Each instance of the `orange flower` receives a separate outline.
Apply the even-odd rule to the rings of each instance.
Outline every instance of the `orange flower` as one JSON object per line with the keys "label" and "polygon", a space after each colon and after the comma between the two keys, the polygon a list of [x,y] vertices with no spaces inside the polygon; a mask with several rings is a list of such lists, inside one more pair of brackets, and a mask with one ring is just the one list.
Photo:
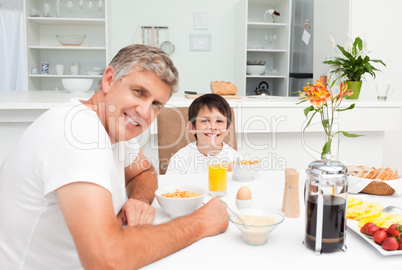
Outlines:
{"label": "orange flower", "polygon": [[303,95],[304,98],[310,100],[310,103],[318,108],[328,99],[330,98],[330,93],[326,88],[324,84],[321,80],[316,80],[318,81],[314,84],[309,84],[303,88],[305,92]]}
{"label": "orange flower", "polygon": [[340,92],[337,98],[338,99],[340,99],[345,96],[351,96],[353,93],[354,92],[349,89],[348,88],[348,84],[344,82],[341,82],[340,87]]}

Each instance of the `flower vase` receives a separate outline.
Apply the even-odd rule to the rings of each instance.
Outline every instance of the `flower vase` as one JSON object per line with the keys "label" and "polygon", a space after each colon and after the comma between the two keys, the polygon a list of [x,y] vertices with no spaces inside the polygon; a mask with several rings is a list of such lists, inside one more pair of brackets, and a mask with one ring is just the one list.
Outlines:
{"label": "flower vase", "polygon": [[351,96],[347,96],[347,99],[358,99],[359,97],[360,92],[362,84],[362,81],[346,81],[345,84],[346,82],[348,86],[349,87],[347,88],[354,92],[353,93]]}
{"label": "flower vase", "polygon": [[277,22],[277,18],[278,16],[273,14],[272,17],[272,23],[276,23]]}
{"label": "flower vase", "polygon": [[[325,134],[325,143],[322,149],[321,158],[322,159],[324,159],[323,155],[328,154],[332,155],[330,159],[334,161],[338,161],[339,159],[339,133],[334,135],[330,143],[328,143],[328,138]],[[327,146],[331,145],[330,146],[330,147]],[[324,149],[325,147],[325,151]]]}

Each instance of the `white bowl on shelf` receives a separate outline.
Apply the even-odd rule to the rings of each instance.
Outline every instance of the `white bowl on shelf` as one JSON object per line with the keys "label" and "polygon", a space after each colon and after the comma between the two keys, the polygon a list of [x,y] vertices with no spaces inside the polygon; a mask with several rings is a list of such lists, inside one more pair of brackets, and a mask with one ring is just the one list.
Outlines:
{"label": "white bowl on shelf", "polygon": [[86,35],[56,35],[57,40],[64,46],[80,46],[84,41],[86,37]]}
{"label": "white bowl on shelf", "polygon": [[84,70],[85,73],[89,75],[101,75],[103,73],[104,69],[105,68],[99,67],[94,67],[92,68],[88,68]]}
{"label": "white bowl on shelf", "polygon": [[73,78],[68,78],[66,79],[62,79],[62,84],[65,89],[71,92],[85,92],[90,89],[93,83],[93,79],[89,79]]}
{"label": "white bowl on shelf", "polygon": [[246,70],[247,74],[252,75],[260,75],[265,74],[265,65],[247,65],[247,66]]}

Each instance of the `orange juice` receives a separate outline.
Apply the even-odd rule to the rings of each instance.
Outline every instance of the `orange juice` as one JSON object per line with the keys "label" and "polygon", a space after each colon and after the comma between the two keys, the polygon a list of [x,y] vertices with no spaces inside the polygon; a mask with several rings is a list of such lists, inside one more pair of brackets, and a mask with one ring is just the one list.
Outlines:
{"label": "orange juice", "polygon": [[[215,195],[221,196],[226,194],[227,180],[227,165],[225,164],[210,164],[208,168],[209,178],[209,191],[215,193],[217,194]],[[218,193],[222,193],[223,194],[218,194]]]}

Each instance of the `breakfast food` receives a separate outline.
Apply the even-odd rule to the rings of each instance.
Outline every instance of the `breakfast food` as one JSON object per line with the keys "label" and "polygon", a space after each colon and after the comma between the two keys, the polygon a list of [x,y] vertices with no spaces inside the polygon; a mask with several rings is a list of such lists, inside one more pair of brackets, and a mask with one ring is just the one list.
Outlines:
{"label": "breakfast food", "polygon": [[[257,160],[252,161],[248,160],[240,160],[239,163],[240,161],[240,165],[244,165],[257,164],[260,162]],[[234,161],[230,163],[234,164],[238,164],[238,162],[236,161]]]}
{"label": "breakfast food", "polygon": [[237,92],[238,91],[236,86],[234,84],[230,82],[220,81],[211,81],[210,85],[212,93],[218,94],[221,95],[235,95]]}
{"label": "breakfast food", "polygon": [[176,190],[175,192],[171,193],[168,192],[160,195],[166,197],[171,198],[188,198],[197,197],[201,195],[202,194],[192,192],[190,191],[182,191]]}
{"label": "breakfast food", "polygon": [[[243,233],[243,237],[248,244],[255,245],[260,245],[266,243],[268,233],[274,229],[274,227],[270,226],[276,223],[275,219],[271,217],[267,216],[243,215],[241,217],[244,222],[246,226],[241,226],[240,229]],[[236,223],[242,224],[241,220],[237,218]]]}
{"label": "breakfast food", "polygon": [[237,193],[236,199],[241,200],[251,200],[252,196],[251,190],[246,186],[241,186],[243,187],[240,187]]}
{"label": "breakfast food", "polygon": [[402,224],[402,214],[392,214],[385,212],[381,212],[384,208],[382,204],[377,202],[371,202],[363,200],[360,198],[356,198],[350,195],[348,197],[348,205],[346,214],[347,218],[358,221],[358,225],[361,229],[362,226],[368,222],[372,222],[378,226],[384,227],[388,227],[393,224],[396,223]]}
{"label": "breakfast food", "polygon": [[400,224],[394,223],[389,226],[385,227],[384,226],[380,227],[375,224],[376,223],[370,222],[366,222],[361,228],[360,232],[373,238],[373,240],[376,244],[381,245],[382,248],[389,251],[400,250],[402,249],[402,245],[400,240],[402,237],[402,225]]}
{"label": "breakfast food", "polygon": [[360,178],[370,179],[383,180],[394,180],[399,178],[398,170],[393,170],[389,168],[383,168],[383,167],[378,169],[374,167],[361,166],[357,166],[349,165],[351,166],[347,166],[349,173],[350,171],[350,176],[354,176]]}

